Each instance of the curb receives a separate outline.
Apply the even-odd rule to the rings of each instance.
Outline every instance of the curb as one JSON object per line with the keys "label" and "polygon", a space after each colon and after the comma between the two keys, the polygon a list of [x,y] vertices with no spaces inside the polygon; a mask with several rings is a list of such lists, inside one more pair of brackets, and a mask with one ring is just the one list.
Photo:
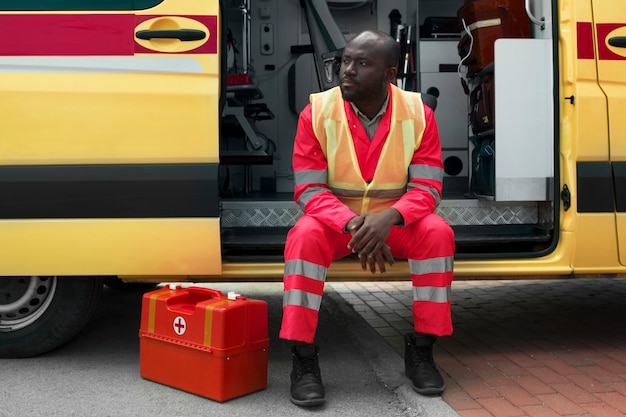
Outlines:
{"label": "curb", "polygon": [[332,283],[326,289],[323,303],[334,318],[348,330],[355,344],[371,366],[379,380],[389,389],[393,391],[406,408],[407,415],[418,417],[459,417],[458,413],[451,408],[440,396],[430,397],[421,395],[414,392],[409,381],[404,375],[404,360],[387,342],[383,337],[379,334],[332,288]]}

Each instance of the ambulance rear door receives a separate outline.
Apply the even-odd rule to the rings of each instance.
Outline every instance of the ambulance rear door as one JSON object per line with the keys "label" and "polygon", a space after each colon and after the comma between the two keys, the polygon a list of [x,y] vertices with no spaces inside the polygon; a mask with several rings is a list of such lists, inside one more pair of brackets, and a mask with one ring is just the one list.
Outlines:
{"label": "ambulance rear door", "polygon": [[23,0],[0,3],[0,179],[0,275],[57,275],[178,276],[217,275],[221,273],[217,176],[219,160],[219,97],[220,3],[216,0]]}

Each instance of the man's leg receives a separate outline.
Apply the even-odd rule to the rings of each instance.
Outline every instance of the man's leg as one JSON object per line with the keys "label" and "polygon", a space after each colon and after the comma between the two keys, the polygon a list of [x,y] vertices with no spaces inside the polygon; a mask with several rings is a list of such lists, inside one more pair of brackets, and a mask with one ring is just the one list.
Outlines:
{"label": "man's leg", "polygon": [[407,376],[412,380],[414,390],[421,394],[430,395],[441,394],[445,388],[443,379],[434,362],[432,348],[437,336],[447,336],[453,333],[450,306],[450,293],[453,276],[453,260],[455,247],[453,231],[447,223],[435,213],[405,228],[393,228],[388,241],[394,255],[408,260],[413,290],[413,303],[414,333],[405,335],[405,364]]}
{"label": "man's leg", "polygon": [[325,395],[318,362],[319,348],[313,344],[318,322],[318,314],[322,298],[327,269],[333,260],[345,256],[351,252],[346,248],[351,235],[336,232],[314,218],[304,215],[288,233],[285,250],[283,318],[279,337],[295,342],[292,348],[293,369],[291,376],[291,402],[301,406],[314,406],[324,404]]}

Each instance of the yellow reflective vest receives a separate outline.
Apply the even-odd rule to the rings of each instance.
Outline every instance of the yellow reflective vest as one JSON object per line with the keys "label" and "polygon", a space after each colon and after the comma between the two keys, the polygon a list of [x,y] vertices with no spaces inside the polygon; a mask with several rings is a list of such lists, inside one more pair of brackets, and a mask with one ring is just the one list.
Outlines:
{"label": "yellow reflective vest", "polygon": [[392,111],[390,129],[379,159],[377,167],[371,182],[366,182],[361,173],[354,144],[339,87],[311,95],[313,129],[328,162],[328,187],[340,200],[356,213],[377,212],[387,209],[407,191],[409,168],[413,155],[420,145],[425,126],[424,112],[420,94],[401,90],[391,84],[391,99],[387,112]]}

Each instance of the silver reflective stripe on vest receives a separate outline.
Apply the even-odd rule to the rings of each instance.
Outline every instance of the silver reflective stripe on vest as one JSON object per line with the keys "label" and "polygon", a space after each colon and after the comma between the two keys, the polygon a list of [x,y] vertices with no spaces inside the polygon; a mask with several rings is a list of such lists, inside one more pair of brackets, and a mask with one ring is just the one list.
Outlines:
{"label": "silver reflective stripe on vest", "polygon": [[300,275],[312,279],[319,281],[325,281],[327,269],[324,266],[316,264],[304,260],[296,259],[285,262],[284,273],[285,276],[294,275]]}
{"label": "silver reflective stripe on vest", "polygon": [[374,198],[399,198],[403,196],[406,192],[406,187],[400,189],[380,190],[372,190],[368,191],[367,196]]}
{"label": "silver reflective stripe on vest", "polygon": [[410,273],[416,275],[422,275],[430,273],[442,273],[449,272],[453,271],[453,257],[439,257],[437,258],[433,258],[422,260],[410,260],[408,261]]}
{"label": "silver reflective stripe on vest", "polygon": [[340,188],[329,187],[329,188],[333,193],[334,195],[344,197],[363,197],[364,193],[363,191],[357,190],[342,189]]}
{"label": "silver reflective stripe on vest", "polygon": [[429,166],[424,164],[413,164],[409,166],[409,177],[412,179],[421,179],[432,180],[442,182],[443,180],[444,172],[442,168],[438,167]]}
{"label": "silver reflective stripe on vest", "polygon": [[327,184],[327,170],[302,170],[300,171],[295,171],[294,174],[295,185],[318,184]]}
{"label": "silver reflective stripe on vest", "polygon": [[321,187],[310,187],[305,190],[300,196],[298,200],[298,204],[304,211],[304,207],[316,194],[324,192],[329,191],[327,188]]}
{"label": "silver reflective stripe on vest", "polygon": [[450,301],[451,295],[451,287],[441,287],[425,286],[423,287],[413,287],[413,295],[414,301],[426,301],[438,303],[446,303]]}
{"label": "silver reflective stripe on vest", "polygon": [[305,292],[301,290],[289,290],[284,292],[283,306],[298,306],[318,311],[321,305],[322,298],[321,296]]}

